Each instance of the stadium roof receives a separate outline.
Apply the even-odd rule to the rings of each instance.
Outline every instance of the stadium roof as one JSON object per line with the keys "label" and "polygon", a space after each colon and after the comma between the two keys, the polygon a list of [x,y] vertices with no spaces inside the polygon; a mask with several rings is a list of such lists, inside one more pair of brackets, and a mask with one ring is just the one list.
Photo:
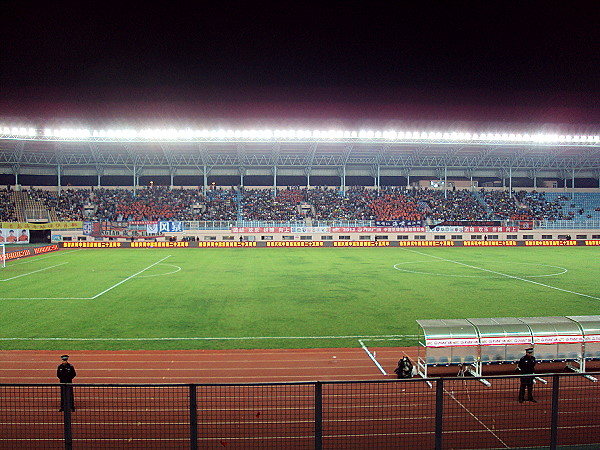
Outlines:
{"label": "stadium roof", "polygon": [[396,130],[388,128],[355,130],[302,128],[298,129],[264,128],[254,129],[210,128],[128,128],[91,130],[84,128],[17,126],[0,124],[0,166],[85,166],[104,167],[128,165],[177,168],[190,167],[294,167],[298,168],[367,166],[411,169],[416,168],[512,169],[600,170],[600,132],[573,134],[535,131],[531,132],[500,130],[471,131],[446,129],[426,129]]}

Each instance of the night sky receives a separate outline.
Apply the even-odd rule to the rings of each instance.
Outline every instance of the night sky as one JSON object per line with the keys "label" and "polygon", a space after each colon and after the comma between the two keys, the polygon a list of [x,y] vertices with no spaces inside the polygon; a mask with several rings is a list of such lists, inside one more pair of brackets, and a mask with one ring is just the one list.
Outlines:
{"label": "night sky", "polygon": [[425,122],[558,123],[583,125],[593,128],[600,122],[600,7],[597,2],[414,2],[380,2],[249,2],[160,2],[156,4],[127,2],[35,2],[19,0],[2,2],[0,34],[0,117],[37,120],[75,119],[92,124],[96,122],[131,123],[135,118],[148,122],[190,123],[205,122],[239,124],[326,122],[349,126],[396,122]]}

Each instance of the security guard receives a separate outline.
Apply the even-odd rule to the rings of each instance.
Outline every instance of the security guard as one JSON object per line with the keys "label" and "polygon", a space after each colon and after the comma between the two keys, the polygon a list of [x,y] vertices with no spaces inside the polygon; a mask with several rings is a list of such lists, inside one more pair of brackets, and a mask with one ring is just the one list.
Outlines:
{"label": "security guard", "polygon": [[537,403],[532,394],[533,388],[536,359],[533,355],[534,349],[531,347],[526,349],[526,354],[519,360],[516,371],[524,375],[532,375],[530,376],[523,376],[520,380],[520,387],[518,401],[522,404],[525,400],[525,390],[527,389],[528,396],[527,401]]}
{"label": "security guard", "polygon": [[61,385],[61,406],[59,411],[63,411],[67,405],[70,405],[72,411],[75,411],[72,381],[76,376],[75,367],[68,362],[69,355],[61,355],[62,362],[57,369],[57,377],[59,378]]}

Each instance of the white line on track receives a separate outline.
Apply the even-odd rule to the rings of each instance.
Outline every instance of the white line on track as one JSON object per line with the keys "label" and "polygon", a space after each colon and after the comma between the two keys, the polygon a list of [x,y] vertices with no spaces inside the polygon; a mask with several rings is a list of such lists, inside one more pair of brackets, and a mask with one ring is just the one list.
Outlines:
{"label": "white line on track", "polygon": [[363,349],[378,368],[384,376],[388,374],[386,372],[376,359],[374,355],[370,352],[361,339],[358,340],[358,341]]}
{"label": "white line on track", "polygon": [[507,274],[487,269],[453,260],[448,259],[437,256],[424,253],[414,250],[406,248],[403,248],[404,250],[416,253],[422,255],[448,262],[460,265],[474,269],[486,272],[529,283],[555,290],[589,298],[597,300],[600,300],[600,297],[595,297],[590,295],[568,290],[545,284],[536,281]]}
{"label": "white line on track", "polygon": [[52,268],[68,264],[68,262],[65,262],[58,264],[30,272],[19,275],[5,279],[1,279],[0,282],[4,282],[8,281],[40,272],[51,269]]}
{"label": "white line on track", "polygon": [[465,406],[455,397],[453,393],[451,393],[444,389],[445,392],[461,407],[475,420],[482,426],[490,433],[506,448],[510,448],[495,432],[486,425],[476,416]]}

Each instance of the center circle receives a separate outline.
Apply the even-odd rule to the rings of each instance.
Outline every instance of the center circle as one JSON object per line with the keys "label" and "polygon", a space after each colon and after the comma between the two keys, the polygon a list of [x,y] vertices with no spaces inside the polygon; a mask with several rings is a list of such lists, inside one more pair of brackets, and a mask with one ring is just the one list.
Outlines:
{"label": "center circle", "polygon": [[[394,264],[393,268],[401,272],[418,274],[436,276],[466,278],[503,278],[507,276],[514,276],[509,274],[505,274],[476,266],[470,266],[465,263],[465,267],[474,270],[480,270],[488,273],[487,274],[475,275],[451,274],[418,270],[406,269],[398,267],[404,265],[411,265],[423,263],[432,264],[431,259],[426,261],[416,261]],[[519,278],[536,278],[562,275],[569,271],[563,267],[537,263],[510,263],[513,265],[520,265],[552,268],[558,270],[555,272],[546,274],[536,275],[519,274]],[[455,262],[463,266],[461,260],[454,261]]]}

